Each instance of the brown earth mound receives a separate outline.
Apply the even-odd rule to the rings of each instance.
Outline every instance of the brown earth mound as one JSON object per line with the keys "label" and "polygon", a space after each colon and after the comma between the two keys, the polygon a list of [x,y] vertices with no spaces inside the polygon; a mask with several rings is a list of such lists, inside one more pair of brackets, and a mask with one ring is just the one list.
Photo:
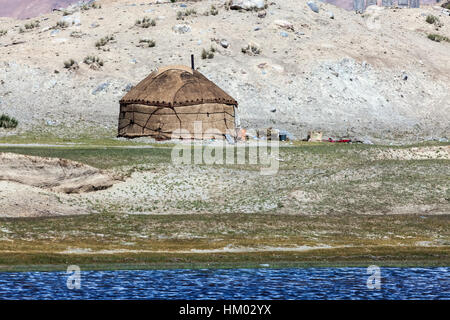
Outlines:
{"label": "brown earth mound", "polygon": [[64,159],[52,158],[46,158],[8,153],[0,153],[0,180],[9,181],[35,187],[47,189],[54,192],[71,193],[78,193],[87,192],[105,189],[111,187],[117,180],[117,178],[98,169],[76,162]]}
{"label": "brown earth mound", "polygon": [[87,214],[91,212],[81,205],[72,201],[72,196],[64,194],[60,194],[15,182],[4,181],[0,181],[0,217],[12,218],[39,217],[49,217],[75,215]]}

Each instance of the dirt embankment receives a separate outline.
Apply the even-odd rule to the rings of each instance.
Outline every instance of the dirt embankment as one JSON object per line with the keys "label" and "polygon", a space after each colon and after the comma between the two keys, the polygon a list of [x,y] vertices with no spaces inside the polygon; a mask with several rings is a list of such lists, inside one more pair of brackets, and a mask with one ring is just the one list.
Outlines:
{"label": "dirt embankment", "polygon": [[76,205],[72,204],[67,194],[89,192],[109,188],[119,179],[108,173],[80,163],[64,159],[52,158],[45,158],[7,153],[0,153],[0,217],[29,217],[83,214],[84,210]]}
{"label": "dirt embankment", "polygon": [[44,158],[31,156],[3,153],[0,156],[0,180],[10,181],[32,186],[46,189],[57,192],[72,193],[88,192],[92,191],[105,189],[112,186],[117,179],[109,174],[87,165],[65,159],[51,158]]}

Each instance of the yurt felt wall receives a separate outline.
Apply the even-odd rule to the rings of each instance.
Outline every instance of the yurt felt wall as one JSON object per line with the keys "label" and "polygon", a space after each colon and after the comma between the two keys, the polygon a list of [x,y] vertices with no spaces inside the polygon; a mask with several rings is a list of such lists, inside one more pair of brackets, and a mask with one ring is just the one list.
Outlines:
{"label": "yurt felt wall", "polygon": [[121,109],[119,123],[119,136],[129,137],[150,136],[160,139],[182,138],[185,139],[200,139],[223,138],[224,134],[229,134],[235,137],[235,116],[234,106],[224,104],[210,103],[197,105],[174,107],[175,108],[163,107],[159,107],[136,104],[125,105]]}

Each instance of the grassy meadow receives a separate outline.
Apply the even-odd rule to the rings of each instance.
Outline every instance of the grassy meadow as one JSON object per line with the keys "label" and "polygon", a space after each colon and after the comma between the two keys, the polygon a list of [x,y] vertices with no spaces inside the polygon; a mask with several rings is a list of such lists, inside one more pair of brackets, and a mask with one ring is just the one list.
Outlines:
{"label": "grassy meadow", "polygon": [[[74,203],[87,203],[91,214],[65,217],[0,219],[0,270],[43,270],[64,269],[71,263],[91,269],[132,268],[252,267],[264,264],[281,267],[377,265],[422,266],[448,265],[450,261],[449,160],[434,155],[435,150],[449,144],[435,143],[398,147],[355,144],[305,143],[283,144],[279,151],[280,169],[275,176],[262,176],[259,171],[262,166],[246,164],[172,165],[170,145],[153,145],[139,149],[139,143],[105,143],[98,141],[57,147],[37,146],[0,146],[0,151],[47,157],[56,157],[74,160],[102,169],[122,173],[127,182],[99,193],[74,197]],[[424,154],[414,153],[417,148],[432,150]]]}

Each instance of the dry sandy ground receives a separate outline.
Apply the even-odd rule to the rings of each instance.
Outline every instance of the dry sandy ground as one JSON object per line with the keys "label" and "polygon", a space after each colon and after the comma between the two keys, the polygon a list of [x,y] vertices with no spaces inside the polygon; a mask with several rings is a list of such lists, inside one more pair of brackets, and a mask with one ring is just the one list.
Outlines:
{"label": "dry sandy ground", "polygon": [[69,197],[65,195],[51,192],[35,187],[33,187],[18,183],[5,181],[0,181],[0,217],[18,218],[25,217],[37,217],[60,216],[85,214],[89,212],[80,207],[69,203]]}
{"label": "dry sandy ground", "polygon": [[71,204],[72,198],[66,194],[87,192],[104,189],[112,186],[118,180],[112,175],[101,171],[92,167],[69,160],[28,156],[6,153],[0,153],[0,217],[27,217],[50,216],[84,214],[90,212],[78,205]]}
{"label": "dry sandy ground", "polygon": [[[348,136],[375,141],[398,140],[410,141],[449,137],[450,109],[448,84],[450,80],[450,42],[432,42],[427,37],[431,32],[450,37],[450,17],[429,6],[418,9],[394,9],[370,8],[363,16],[318,1],[320,13],[311,12],[305,1],[284,0],[270,3],[263,18],[258,17],[258,12],[226,11],[222,1],[187,2],[187,9],[194,9],[198,13],[177,21],[177,12],[187,10],[178,3],[157,4],[149,0],[102,0],[102,9],[92,9],[63,17],[60,11],[39,17],[40,27],[20,34],[25,22],[4,18],[0,19],[1,28],[9,31],[0,41],[0,112],[6,112],[20,120],[19,132],[52,133],[63,137],[106,135],[113,137],[117,126],[118,102],[130,85],[135,85],[155,68],[171,64],[190,64],[190,54],[196,54],[198,69],[239,101],[239,113],[243,127],[264,128],[269,126],[290,131],[296,138],[304,138],[309,130],[323,130],[326,136]],[[82,62],[87,55],[96,55],[106,63],[100,70],[93,70]],[[136,20],[147,16],[156,21],[156,26],[144,29],[134,25]],[[252,42],[262,48],[259,55],[243,54],[241,49]],[[100,50],[96,49],[95,42],[108,35],[113,35],[115,39]],[[72,72],[64,69],[63,63],[70,59],[77,61],[81,69]],[[214,59],[200,60],[201,50],[216,47]],[[61,19],[76,23],[63,30],[50,29]],[[143,39],[154,39],[157,45],[152,48],[141,48],[138,42]],[[439,18],[440,26],[428,24],[425,20],[430,13]],[[189,31],[183,34],[173,31],[178,24],[188,25]],[[212,4],[218,8],[220,14],[205,16]],[[219,43],[224,38],[230,46],[224,49]]]}

